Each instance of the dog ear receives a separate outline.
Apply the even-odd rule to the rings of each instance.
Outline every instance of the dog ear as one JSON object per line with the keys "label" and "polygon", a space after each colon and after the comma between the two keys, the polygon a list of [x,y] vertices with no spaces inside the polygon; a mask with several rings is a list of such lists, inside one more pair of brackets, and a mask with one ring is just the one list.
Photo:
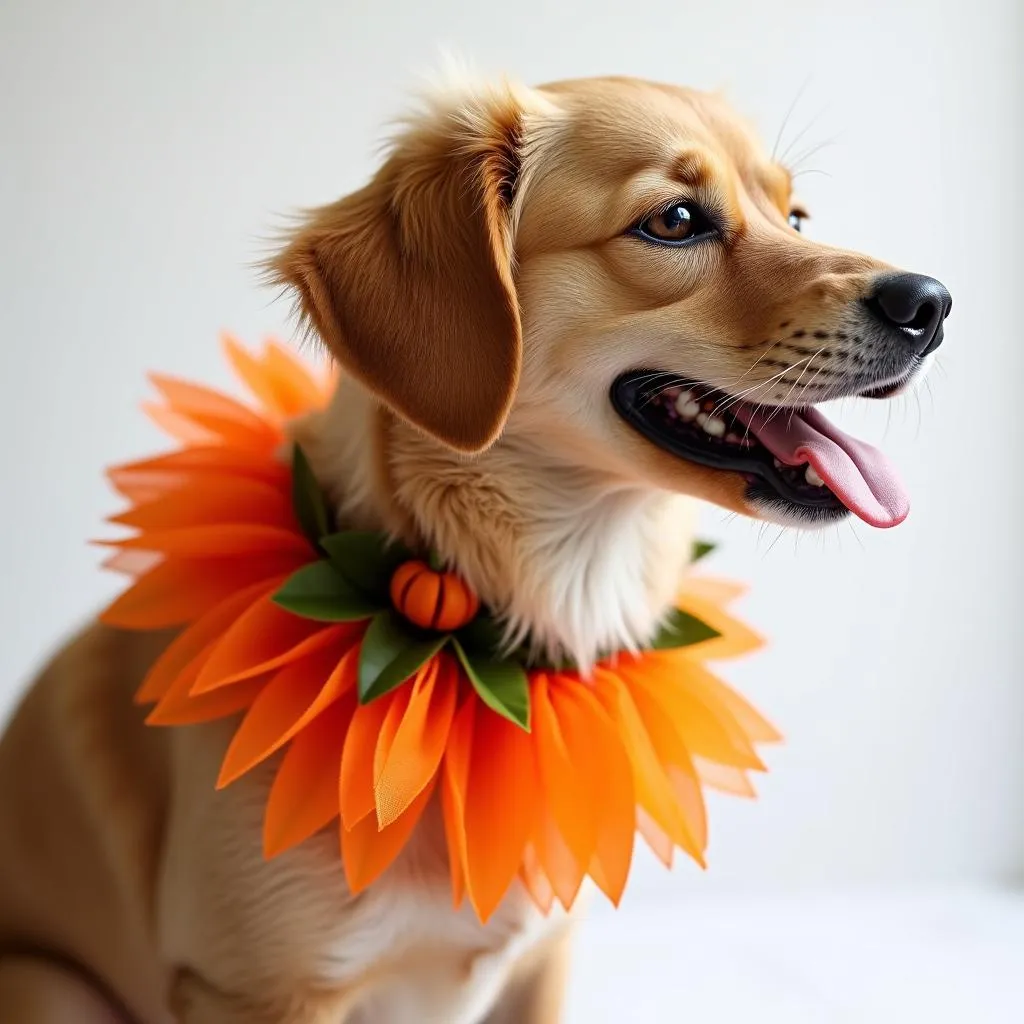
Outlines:
{"label": "dog ear", "polygon": [[272,278],[297,290],[300,312],[344,368],[401,416],[454,449],[473,454],[493,444],[504,426],[517,386],[522,358],[520,319],[512,272],[512,202],[519,179],[523,111],[511,91],[505,90],[436,109],[413,123],[398,140],[381,170],[367,187],[313,213],[271,264]]}

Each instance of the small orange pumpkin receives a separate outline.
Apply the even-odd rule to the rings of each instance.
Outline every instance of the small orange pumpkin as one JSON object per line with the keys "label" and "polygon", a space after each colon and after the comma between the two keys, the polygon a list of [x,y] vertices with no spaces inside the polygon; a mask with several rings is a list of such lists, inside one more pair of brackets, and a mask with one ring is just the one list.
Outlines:
{"label": "small orange pumpkin", "polygon": [[412,623],[422,628],[445,632],[456,630],[472,620],[479,608],[479,600],[462,578],[451,572],[434,570],[423,561],[416,560],[403,563],[397,568],[390,583],[390,596],[395,608]]}

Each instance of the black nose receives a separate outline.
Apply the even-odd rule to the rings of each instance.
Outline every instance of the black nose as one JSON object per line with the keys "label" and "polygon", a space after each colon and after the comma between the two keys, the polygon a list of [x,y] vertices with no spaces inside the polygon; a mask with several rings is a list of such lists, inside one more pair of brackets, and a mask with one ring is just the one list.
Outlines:
{"label": "black nose", "polygon": [[910,273],[899,273],[886,276],[876,281],[873,292],[867,300],[867,305],[875,317],[887,326],[899,329],[919,356],[924,356],[935,350],[943,341],[943,322],[950,312],[952,301],[950,294],[943,284],[934,278]]}

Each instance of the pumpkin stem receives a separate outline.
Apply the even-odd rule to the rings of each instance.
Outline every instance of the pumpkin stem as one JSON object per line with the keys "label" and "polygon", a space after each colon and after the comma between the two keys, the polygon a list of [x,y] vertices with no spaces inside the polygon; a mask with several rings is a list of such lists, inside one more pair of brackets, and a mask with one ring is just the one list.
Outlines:
{"label": "pumpkin stem", "polygon": [[436,551],[431,550],[428,554],[427,559],[427,564],[432,571],[439,573],[443,572],[445,568],[443,561]]}

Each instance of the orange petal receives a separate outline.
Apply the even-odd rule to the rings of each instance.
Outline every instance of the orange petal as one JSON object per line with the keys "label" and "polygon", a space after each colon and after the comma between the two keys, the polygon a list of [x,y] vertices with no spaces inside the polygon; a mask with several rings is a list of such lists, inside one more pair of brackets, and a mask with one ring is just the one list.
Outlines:
{"label": "orange petal", "polygon": [[271,858],[304,841],[338,817],[338,777],[340,768],[341,744],[356,704],[355,691],[349,691],[294,737],[283,757],[270,791],[264,820],[263,845],[265,857]]}
{"label": "orange petal", "polygon": [[368,814],[350,830],[341,829],[341,844],[346,876],[350,890],[355,894],[362,891],[376,880],[392,863],[408,842],[434,790],[436,777],[418,796],[403,815],[388,827],[379,830],[375,816]]}
{"label": "orange petal", "polygon": [[356,635],[350,624],[335,627],[297,616],[278,607],[272,600],[272,593],[268,594],[257,602],[226,631],[197,680],[195,693],[203,693],[227,684],[280,668],[337,640],[335,629],[343,629],[345,635]]}
{"label": "orange petal", "polygon": [[463,703],[453,717],[443,761],[441,798],[451,876],[454,906],[460,906],[465,892],[466,859],[465,807],[472,748],[477,698],[471,694]]}
{"label": "orange petal", "polygon": [[552,886],[543,871],[536,851],[533,846],[528,844],[524,851],[524,857],[520,877],[526,889],[540,912],[546,916],[550,913],[554,900],[554,891]]}
{"label": "orange petal", "polygon": [[701,670],[691,674],[689,678],[690,685],[708,705],[719,708],[722,719],[726,721],[731,719],[739,730],[751,741],[757,743],[774,743],[782,741],[783,737],[752,705],[711,673]]}
{"label": "orange petal", "polygon": [[694,616],[719,632],[720,636],[677,650],[695,660],[702,661],[735,658],[765,647],[763,638],[719,605],[701,598],[694,594],[684,592],[677,601],[678,607]]}
{"label": "orange petal", "polygon": [[217,436],[209,430],[201,426],[186,416],[165,406],[150,402],[143,402],[142,408],[147,417],[158,427],[173,438],[187,444],[209,445],[216,442]]}
{"label": "orange petal", "polygon": [[218,604],[175,638],[152,665],[135,696],[135,702],[139,704],[153,703],[164,695],[184,669],[189,666],[200,653],[212,648],[214,643],[254,601],[279,585],[280,580],[268,582],[264,581],[244,589]]}
{"label": "orange petal", "polygon": [[735,581],[703,576],[692,576],[687,578],[681,593],[680,600],[690,595],[711,603],[722,606],[726,605],[744,595],[748,589],[746,585]]}
{"label": "orange petal", "polygon": [[650,817],[657,826],[699,863],[703,864],[703,846],[683,816],[671,784],[665,772],[656,749],[629,689],[621,678],[608,670],[597,668],[594,677],[596,695],[615,723],[631,762],[637,803]]}
{"label": "orange petal", "polygon": [[321,648],[278,671],[266,684],[235,733],[225,754],[216,787],[223,788],[279,749],[348,689],[355,685],[355,665],[351,650],[345,650],[343,627],[323,631],[330,636]]}
{"label": "orange petal", "polygon": [[747,798],[752,798],[756,795],[754,787],[743,770],[709,762],[694,756],[694,764],[702,784],[711,788],[737,796]]}
{"label": "orange petal", "polygon": [[266,683],[263,679],[250,680],[197,697],[192,695],[191,690],[196,676],[208,653],[209,648],[194,659],[193,663],[180,673],[172,685],[146,717],[147,724],[165,726],[194,724],[218,719],[235,714],[250,706],[257,697]]}
{"label": "orange petal", "polygon": [[161,474],[164,480],[171,479],[167,474],[175,474],[180,480],[201,478],[211,475],[245,477],[261,480],[279,486],[287,486],[290,480],[290,468],[287,464],[268,457],[266,452],[226,446],[213,445],[188,447],[163,455],[124,464],[108,470],[108,476],[120,490],[120,481],[143,475]]}
{"label": "orange petal", "polygon": [[667,868],[671,868],[673,864],[674,846],[672,839],[656,824],[647,811],[638,806],[636,810],[636,817],[637,830],[655,855]]}
{"label": "orange petal", "polygon": [[174,413],[187,418],[200,427],[212,433],[225,442],[234,446],[251,447],[265,451],[280,443],[281,433],[248,407],[224,394],[203,386],[160,374],[150,374],[150,380],[162,393]]}
{"label": "orange petal", "polygon": [[701,792],[691,757],[666,707],[646,687],[630,685],[630,694],[665,776],[668,780],[688,833],[700,855],[696,858],[703,867],[703,855],[707,841],[706,813]]}
{"label": "orange petal", "polygon": [[226,479],[212,477],[192,486],[179,487],[136,505],[124,513],[111,517],[111,522],[146,530],[157,530],[226,523],[256,523],[299,531],[294,519],[290,497],[285,490],[262,481],[239,477]]}
{"label": "orange petal", "polygon": [[263,364],[273,387],[279,408],[287,419],[295,417],[321,407],[324,401],[324,394],[311,372],[290,350],[274,341],[268,341],[264,347]]}
{"label": "orange petal", "polygon": [[566,910],[570,909],[575,901],[586,873],[587,865],[579,863],[565,841],[554,819],[549,803],[542,796],[537,810],[531,834],[531,845],[535,848],[542,868],[552,887],[554,895]]}
{"label": "orange petal", "polygon": [[628,678],[633,689],[642,688],[663,710],[690,755],[698,755],[710,761],[748,770],[765,770],[747,736],[738,728],[732,716],[722,712],[721,706],[704,699],[704,690],[693,687],[690,682],[705,670],[688,659],[677,658],[668,660],[659,657],[656,651],[635,660],[624,661],[619,668],[620,674]]}
{"label": "orange petal", "polygon": [[275,556],[242,561],[235,559],[185,560],[169,558],[142,576],[99,616],[105,624],[121,628],[150,630],[182,625],[195,620],[243,588],[262,580],[272,580],[292,568],[286,563],[292,559]]}
{"label": "orange petal", "polygon": [[[582,751],[568,749],[553,701],[553,692],[560,687],[556,677],[549,680],[546,676],[538,675],[531,691],[531,721],[541,789],[554,823],[577,864],[585,871],[591,860],[597,843],[598,815],[588,783],[588,775],[598,754],[592,747]],[[563,702],[562,709],[571,716],[573,708]],[[574,757],[582,757],[582,762],[574,761]]]}
{"label": "orange petal", "polygon": [[269,375],[261,360],[255,357],[231,335],[223,334],[222,345],[226,356],[234,371],[262,406],[266,414],[278,419],[284,419],[286,415],[283,409],[278,403],[275,389],[270,380]]}
{"label": "orange petal", "polygon": [[[397,691],[393,691],[367,704],[358,706],[353,716],[345,741],[341,765],[339,788],[340,811],[344,828],[351,829],[375,809],[374,778],[374,761],[377,744],[386,717]],[[373,816],[373,828],[377,829],[377,820]]]}
{"label": "orange petal", "polygon": [[99,541],[100,546],[118,547],[123,550],[137,549],[161,553],[182,558],[221,558],[270,554],[291,554],[298,560],[313,560],[314,552],[305,536],[288,528],[252,523],[236,522],[189,526],[182,528],[148,531],[132,537],[116,541]]}
{"label": "orange petal", "polygon": [[379,771],[375,771],[375,800],[379,825],[384,828],[399,817],[435,775],[441,762],[454,713],[457,693],[457,676],[455,667],[448,658],[439,654],[421,669],[411,686],[402,687],[410,691],[410,700]]}
{"label": "orange petal", "polygon": [[538,794],[537,770],[531,736],[518,726],[483,706],[477,716],[466,799],[467,891],[481,921],[486,922],[502,900],[517,874],[535,817]]}
{"label": "orange petal", "polygon": [[195,482],[197,478],[192,474],[173,469],[131,469],[121,466],[109,468],[106,472],[107,478],[116,491],[134,503],[148,502]]}
{"label": "orange petal", "polygon": [[588,687],[578,680],[570,678],[565,685],[552,687],[551,697],[573,768],[578,776],[585,780],[596,824],[596,840],[589,871],[595,882],[614,904],[618,905],[625,887],[633,854],[636,803],[630,762],[614,724]]}
{"label": "orange petal", "polygon": [[101,563],[102,568],[134,577],[138,577],[154,568],[163,561],[163,557],[158,553],[133,550],[127,551],[115,551],[104,559]]}

